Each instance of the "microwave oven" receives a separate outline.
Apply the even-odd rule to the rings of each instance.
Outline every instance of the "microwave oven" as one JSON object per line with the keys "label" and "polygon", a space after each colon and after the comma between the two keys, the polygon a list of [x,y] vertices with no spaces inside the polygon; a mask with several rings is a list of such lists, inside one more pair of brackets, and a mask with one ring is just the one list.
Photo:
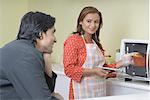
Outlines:
{"label": "microwave oven", "polygon": [[136,52],[140,53],[143,56],[144,60],[140,61],[140,60],[136,63],[141,63],[144,64],[139,66],[133,65],[129,65],[122,67],[123,72],[125,73],[124,78],[126,79],[133,80],[131,79],[146,81],[150,81],[150,41],[148,40],[144,40],[128,39],[123,39],[121,40],[120,53],[120,60],[121,58],[124,54],[135,52]]}

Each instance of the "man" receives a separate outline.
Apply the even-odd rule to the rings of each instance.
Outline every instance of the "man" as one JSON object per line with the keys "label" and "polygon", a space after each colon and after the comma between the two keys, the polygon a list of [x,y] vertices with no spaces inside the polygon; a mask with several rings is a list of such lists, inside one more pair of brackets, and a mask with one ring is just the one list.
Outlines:
{"label": "man", "polygon": [[17,39],[5,45],[0,51],[0,55],[1,59],[0,64],[0,96],[1,100],[51,100],[55,100],[62,99],[62,98],[59,94],[55,93],[54,94],[54,89],[56,77],[57,76],[52,70],[49,63],[49,59],[50,55],[52,52],[52,48],[54,44],[56,41],[55,34],[54,36],[55,28],[54,26],[55,22],[55,18],[49,15],[45,14],[41,12],[28,12],[28,13],[24,15],[21,21],[20,28],[17,37]]}

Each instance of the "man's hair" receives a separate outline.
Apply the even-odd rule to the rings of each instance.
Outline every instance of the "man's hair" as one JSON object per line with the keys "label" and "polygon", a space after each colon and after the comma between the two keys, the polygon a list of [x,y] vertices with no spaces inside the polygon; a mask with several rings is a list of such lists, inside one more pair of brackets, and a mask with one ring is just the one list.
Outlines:
{"label": "man's hair", "polygon": [[29,12],[27,13],[22,17],[20,26],[19,31],[17,36],[17,40],[21,39],[32,40],[34,42],[36,42],[36,38],[39,38],[39,33],[41,32],[45,32],[45,34],[48,29],[53,27],[55,23],[55,18],[51,16],[41,12]]}

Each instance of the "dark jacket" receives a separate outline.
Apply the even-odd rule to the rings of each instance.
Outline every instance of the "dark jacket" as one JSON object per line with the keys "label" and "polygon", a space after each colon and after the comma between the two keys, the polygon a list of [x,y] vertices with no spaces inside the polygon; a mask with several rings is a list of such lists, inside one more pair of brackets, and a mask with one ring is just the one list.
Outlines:
{"label": "dark jacket", "polygon": [[53,71],[53,77],[51,78],[47,76],[44,72],[44,62],[42,54],[36,49],[31,41],[23,40],[16,40],[10,43],[9,43],[2,48],[0,50],[0,94],[1,100],[46,100],[52,100],[57,98],[52,97],[51,94],[54,90],[55,83],[56,77],[57,76]]}

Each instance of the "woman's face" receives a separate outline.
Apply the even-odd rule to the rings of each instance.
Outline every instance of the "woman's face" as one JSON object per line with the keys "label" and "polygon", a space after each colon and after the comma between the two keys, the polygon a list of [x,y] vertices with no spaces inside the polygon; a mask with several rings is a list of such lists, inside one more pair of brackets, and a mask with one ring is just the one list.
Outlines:
{"label": "woman's face", "polygon": [[83,27],[81,28],[86,32],[84,33],[92,34],[96,33],[96,32],[99,27],[100,20],[100,16],[96,13],[90,13],[88,14],[87,14],[83,20],[83,22],[82,20],[79,24]]}

